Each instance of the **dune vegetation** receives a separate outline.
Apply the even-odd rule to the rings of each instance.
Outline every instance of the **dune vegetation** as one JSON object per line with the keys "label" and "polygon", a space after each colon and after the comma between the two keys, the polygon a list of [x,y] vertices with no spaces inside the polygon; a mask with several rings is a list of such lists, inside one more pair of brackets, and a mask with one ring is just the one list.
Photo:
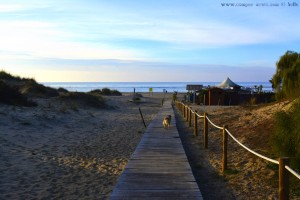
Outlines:
{"label": "dune vegetation", "polygon": [[300,57],[300,53],[292,51],[287,51],[279,60],[276,64],[276,72],[270,81],[272,85],[276,92],[276,96],[279,101],[286,99],[293,101],[293,105],[289,110],[276,113],[275,118],[275,122],[274,133],[271,140],[273,148],[275,152],[278,156],[286,156],[291,158],[291,166],[295,168],[300,171],[300,111]]}
{"label": "dune vegetation", "polygon": [[57,89],[45,86],[36,82],[34,79],[24,78],[17,76],[12,75],[4,71],[0,71],[0,102],[5,104],[19,106],[37,106],[37,102],[34,101],[35,98],[56,98],[61,101],[69,101],[75,104],[82,106],[89,106],[99,108],[105,108],[105,98],[102,96],[119,96],[123,94],[116,90],[111,90],[107,88],[100,89],[85,93],[81,92],[71,92],[63,88],[59,88]]}

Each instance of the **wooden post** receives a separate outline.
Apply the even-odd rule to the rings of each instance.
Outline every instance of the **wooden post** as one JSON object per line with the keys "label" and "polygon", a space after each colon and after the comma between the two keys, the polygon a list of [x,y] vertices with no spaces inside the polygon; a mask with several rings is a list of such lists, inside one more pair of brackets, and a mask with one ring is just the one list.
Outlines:
{"label": "wooden post", "polygon": [[224,173],[227,168],[227,150],[228,138],[228,134],[225,129],[228,129],[228,126],[223,126],[223,146],[222,161],[222,171],[223,175]]}
{"label": "wooden post", "polygon": [[192,107],[189,107],[190,111],[189,109],[189,114],[188,117],[189,115],[188,122],[188,126],[191,127],[192,111]]}
{"label": "wooden post", "polygon": [[186,122],[188,122],[189,118],[189,106],[186,106]]}
{"label": "wooden post", "polygon": [[187,106],[183,105],[183,117],[186,118],[186,107]]}
{"label": "wooden post", "polygon": [[142,112],[139,106],[139,111],[143,122],[145,129],[146,127],[146,126],[143,116]]}
{"label": "wooden post", "polygon": [[206,113],[204,113],[204,148],[208,148],[208,121],[206,117]]}
{"label": "wooden post", "polygon": [[194,113],[194,136],[196,137],[198,134],[197,118],[197,110],[195,110]]}
{"label": "wooden post", "polygon": [[280,159],[279,157],[279,200],[288,200],[289,198],[289,173],[285,168],[285,166],[289,164],[289,158],[285,157],[281,157]]}

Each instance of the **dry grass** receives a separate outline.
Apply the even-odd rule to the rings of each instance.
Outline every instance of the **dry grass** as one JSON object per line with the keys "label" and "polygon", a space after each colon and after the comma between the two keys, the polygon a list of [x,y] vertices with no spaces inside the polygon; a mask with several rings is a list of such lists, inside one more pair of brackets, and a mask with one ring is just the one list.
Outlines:
{"label": "dry grass", "polygon": [[[208,161],[213,168],[218,172],[220,176],[223,176],[231,189],[237,199],[278,199],[278,165],[275,166],[259,158],[248,152],[230,138],[228,142],[228,169],[224,175],[222,175],[221,169],[222,141],[222,135],[219,130],[209,125],[209,147],[208,151],[203,153],[208,154]],[[199,113],[207,112],[212,122],[219,126],[229,125],[229,130],[238,140],[251,149],[270,158],[277,159],[279,155],[274,153],[270,139],[274,132],[275,124],[275,114],[279,111],[285,111],[290,109],[292,104],[290,100],[279,102],[256,106],[215,107],[211,106],[201,107],[194,106],[193,109],[197,109]],[[290,179],[290,199],[300,199],[299,193],[300,181],[295,179],[291,174]],[[200,149],[203,142],[203,121],[199,121],[200,130],[200,134],[197,138],[200,142],[199,147]]]}

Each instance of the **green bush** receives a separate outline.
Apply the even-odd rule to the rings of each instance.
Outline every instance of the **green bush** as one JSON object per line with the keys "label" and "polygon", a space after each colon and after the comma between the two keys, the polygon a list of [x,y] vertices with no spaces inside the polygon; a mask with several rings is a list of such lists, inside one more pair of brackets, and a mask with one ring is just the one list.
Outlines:
{"label": "green bush", "polygon": [[276,73],[275,73],[270,81],[272,83],[272,87],[277,90],[276,91],[276,97],[277,99],[288,98],[292,98],[299,97],[300,95],[300,53],[299,53],[292,51],[288,51],[283,55],[281,56],[279,60],[276,64]]}
{"label": "green bush", "polygon": [[291,166],[296,169],[300,170],[300,103],[299,98],[294,104],[289,112],[285,112],[281,111],[276,114],[275,117],[276,122],[275,125],[275,131],[272,137],[272,144],[275,151],[279,156],[286,156],[291,158]]}

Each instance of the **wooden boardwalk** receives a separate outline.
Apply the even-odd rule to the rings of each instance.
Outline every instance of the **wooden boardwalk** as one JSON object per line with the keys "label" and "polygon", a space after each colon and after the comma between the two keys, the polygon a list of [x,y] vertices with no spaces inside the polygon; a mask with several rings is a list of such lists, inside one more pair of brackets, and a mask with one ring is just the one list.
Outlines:
{"label": "wooden boardwalk", "polygon": [[[148,127],[142,139],[128,163],[124,171],[120,177],[116,186],[114,189],[110,199],[112,200],[121,199],[182,199],[202,199],[202,196],[191,170],[176,127],[174,112],[169,101],[167,101],[155,118]],[[169,129],[164,129],[162,125],[163,118],[167,115],[172,115],[171,126]]]}

